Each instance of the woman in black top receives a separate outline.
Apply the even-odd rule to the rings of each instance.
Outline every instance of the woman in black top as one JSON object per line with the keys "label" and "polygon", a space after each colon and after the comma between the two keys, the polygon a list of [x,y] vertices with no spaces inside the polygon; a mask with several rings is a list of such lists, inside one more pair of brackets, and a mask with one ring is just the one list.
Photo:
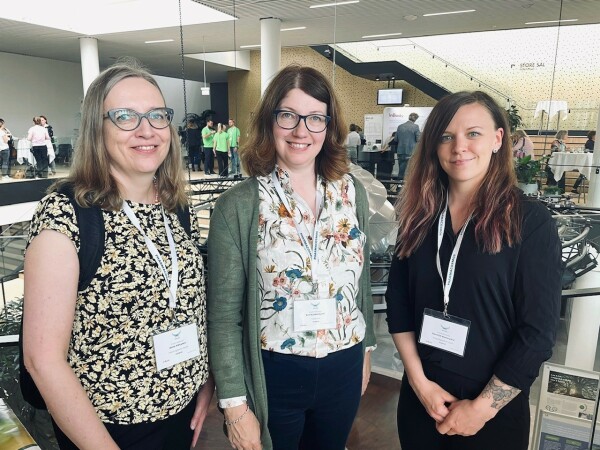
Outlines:
{"label": "woman in black top", "polygon": [[397,205],[399,231],[396,255],[392,263],[386,297],[388,308],[388,325],[405,367],[398,410],[398,428],[402,447],[411,450],[459,449],[464,450],[527,449],[529,429],[528,391],[542,363],[551,356],[560,307],[561,250],[555,223],[543,205],[522,195],[516,185],[508,127],[502,109],[484,92],[459,92],[443,98],[432,111],[410,164],[408,176]]}
{"label": "woman in black top", "polygon": [[587,135],[588,139],[585,144],[584,149],[585,147],[586,152],[593,152],[594,150],[596,131],[592,130]]}

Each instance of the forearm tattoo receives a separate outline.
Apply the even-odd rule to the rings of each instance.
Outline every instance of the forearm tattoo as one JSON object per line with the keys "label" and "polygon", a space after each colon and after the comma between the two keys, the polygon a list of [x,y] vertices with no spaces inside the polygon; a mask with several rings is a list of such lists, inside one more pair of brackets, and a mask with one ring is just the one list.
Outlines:
{"label": "forearm tattoo", "polygon": [[494,375],[487,384],[481,393],[481,397],[486,398],[491,398],[494,400],[490,407],[500,410],[522,391],[521,390],[505,384]]}

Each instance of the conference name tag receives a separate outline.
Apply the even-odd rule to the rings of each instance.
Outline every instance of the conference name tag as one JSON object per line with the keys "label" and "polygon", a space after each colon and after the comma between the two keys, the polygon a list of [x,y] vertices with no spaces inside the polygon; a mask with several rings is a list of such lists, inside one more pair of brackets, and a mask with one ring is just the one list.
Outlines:
{"label": "conference name tag", "polygon": [[298,301],[294,301],[294,331],[310,331],[336,328],[336,301],[333,297],[320,299]]}
{"label": "conference name tag", "polygon": [[423,321],[419,339],[419,343],[443,350],[460,356],[464,356],[471,321],[450,315],[443,316],[445,314],[425,307],[423,315]]}
{"label": "conference name tag", "polygon": [[200,354],[197,326],[194,324],[188,324],[153,336],[153,339],[157,371],[160,371],[173,366],[179,363],[198,357]]}

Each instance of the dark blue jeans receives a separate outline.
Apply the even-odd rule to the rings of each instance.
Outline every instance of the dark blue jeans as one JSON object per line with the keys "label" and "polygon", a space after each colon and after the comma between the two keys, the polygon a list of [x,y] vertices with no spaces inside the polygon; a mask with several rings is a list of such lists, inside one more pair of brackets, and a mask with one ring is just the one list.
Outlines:
{"label": "dark blue jeans", "polygon": [[212,174],[214,169],[214,160],[213,149],[210,147],[203,147],[204,155],[204,164],[205,164],[204,168],[205,174]]}
{"label": "dark blue jeans", "polygon": [[333,353],[324,358],[316,358],[283,354],[266,351],[262,351],[267,387],[269,416],[268,427],[273,443],[274,450],[298,450],[299,447],[312,450],[344,450],[346,442],[359,406],[362,382],[363,346],[359,344],[349,349]]}

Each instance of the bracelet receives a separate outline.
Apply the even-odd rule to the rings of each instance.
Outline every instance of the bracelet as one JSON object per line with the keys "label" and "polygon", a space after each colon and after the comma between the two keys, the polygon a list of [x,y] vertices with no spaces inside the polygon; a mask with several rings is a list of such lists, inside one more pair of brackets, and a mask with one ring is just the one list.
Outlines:
{"label": "bracelet", "polygon": [[250,405],[246,404],[246,409],[243,414],[236,419],[231,421],[225,419],[224,422],[226,426],[230,426],[236,424],[243,419],[243,418],[247,413],[249,410],[249,406]]}

